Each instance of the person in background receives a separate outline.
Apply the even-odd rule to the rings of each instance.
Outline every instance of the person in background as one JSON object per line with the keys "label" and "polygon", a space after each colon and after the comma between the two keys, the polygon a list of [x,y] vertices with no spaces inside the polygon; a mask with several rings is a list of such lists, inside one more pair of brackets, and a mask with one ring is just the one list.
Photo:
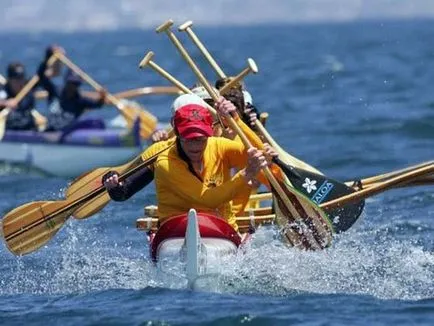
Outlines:
{"label": "person in background", "polygon": [[[240,83],[237,83],[222,95],[227,99],[234,103],[237,108],[237,112],[246,124],[250,125],[253,130],[256,130],[255,126],[255,122],[259,117],[260,114],[257,108],[253,105],[253,101],[251,96],[249,92],[245,89],[244,85]],[[217,89],[220,90],[224,86],[231,81],[232,77],[225,77],[217,80],[215,84]]]}
{"label": "person in background", "polygon": [[[45,84],[44,85],[48,92],[48,102],[50,106],[50,113],[48,117],[48,122],[47,131],[51,131],[60,130],[64,131],[73,127],[79,118],[86,110],[93,109],[100,109],[105,103],[107,92],[103,89],[99,91],[99,99],[95,100],[84,97],[80,92],[80,87],[82,83],[80,76],[79,76],[71,70],[67,70],[64,79],[64,86],[59,90],[50,79],[44,79]],[[39,69],[39,73],[47,68],[41,65]]]}
{"label": "person in background", "polygon": [[28,81],[26,74],[24,65],[19,62],[13,62],[8,65],[6,74],[7,78],[6,84],[2,88],[0,91],[0,111],[5,108],[9,108],[13,110],[8,114],[6,124],[6,129],[15,130],[38,130],[31,111],[34,109],[36,100],[35,97],[35,89],[38,85],[42,85],[45,89],[44,79],[46,79],[46,74],[55,75],[56,72],[52,69],[46,70],[46,63],[53,52],[54,48],[50,48],[50,51],[47,50],[43,61],[40,66],[44,66],[44,69],[38,69],[39,83],[31,90],[30,90],[22,100],[18,102],[14,99],[17,95],[24,87]]}

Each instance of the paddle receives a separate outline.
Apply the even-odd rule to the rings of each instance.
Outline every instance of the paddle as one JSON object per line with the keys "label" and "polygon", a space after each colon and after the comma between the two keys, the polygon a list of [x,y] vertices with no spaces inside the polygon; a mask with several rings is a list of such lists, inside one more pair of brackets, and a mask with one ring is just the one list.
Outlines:
{"label": "paddle", "polygon": [[[139,117],[140,119],[140,134],[143,139],[148,139],[155,129],[157,125],[157,119],[153,115],[148,112],[143,110],[137,109],[137,107],[132,107],[124,105],[119,99],[112,95],[113,94],[108,93],[107,98],[121,113],[125,119],[129,128],[132,128],[136,119]],[[76,65],[69,60],[66,56],[61,53],[54,54],[66,65],[71,69],[75,71],[79,76],[97,90],[103,89],[104,88],[83,71]]]}
{"label": "paddle", "polygon": [[193,41],[202,53],[214,68],[220,78],[225,78],[227,77],[223,70],[221,69],[203,44],[190,27],[194,24],[193,23],[192,21],[188,21],[178,27],[179,32],[180,31],[185,31]]}
{"label": "paddle", "polygon": [[403,173],[411,171],[434,163],[433,159],[432,161],[428,161],[402,169],[397,170],[390,172],[374,176],[365,178],[361,180],[357,181],[347,181],[346,184],[353,187],[356,186],[360,185],[361,188],[365,188],[373,184],[378,184],[376,183],[384,181],[392,177],[397,176]]}
{"label": "paddle", "polygon": [[[95,169],[78,177],[70,184],[65,193],[66,198],[73,200],[81,197],[85,194],[95,190],[102,185],[101,181],[103,176],[110,171],[116,171],[121,174],[138,165],[142,162],[141,155],[138,155],[136,158],[120,166],[114,167],[103,167]],[[106,206],[111,199],[107,192],[105,192],[87,201],[76,210],[74,212],[73,216],[77,219],[83,219],[92,216]]]}
{"label": "paddle", "polygon": [[[320,171],[306,163],[291,155],[282,149],[272,138],[265,129],[259,120],[256,124],[259,130],[263,135],[267,141],[279,154],[281,160],[290,165],[320,174],[322,174]],[[194,32],[191,27],[193,24],[190,20],[178,27],[180,31],[186,31],[195,44],[203,54],[215,71],[216,71],[220,78],[225,78],[226,75],[213,58],[203,44],[199,39]],[[257,69],[256,64],[252,65],[249,59],[249,68],[244,70],[220,90],[221,95],[234,84],[238,82],[248,74],[251,72],[256,73]]]}
{"label": "paddle", "polygon": [[[14,98],[17,104],[36,86],[39,81],[39,76],[35,74],[18,93]],[[14,110],[15,109],[9,108],[5,108],[0,111],[0,140],[3,139],[6,127],[7,116],[8,116],[10,112]],[[49,59],[47,63],[47,67],[50,67],[57,59],[54,54],[49,58]],[[35,118],[33,111],[36,111],[32,109],[32,113]],[[38,120],[36,120],[36,123],[38,123]],[[44,117],[45,121],[46,123],[46,119]],[[41,116],[43,115],[38,114]]]}
{"label": "paddle", "polygon": [[[335,199],[355,192],[355,190],[338,181],[334,180],[323,175],[312,172],[289,165],[279,158],[273,160],[284,172],[286,176],[290,181],[293,187],[305,195],[318,205],[325,201]],[[336,233],[348,230],[356,221],[362,212],[365,204],[363,200],[362,200],[353,204],[340,207],[337,209],[333,208],[325,210],[331,219]]]}
{"label": "paddle", "polygon": [[[425,186],[429,185],[434,184],[434,175],[425,173],[421,176],[411,180],[396,184],[393,188],[397,188],[415,186]],[[250,196],[250,200],[259,201],[272,200],[272,194],[269,192],[261,192],[263,193],[253,194]],[[383,180],[383,181],[371,184],[367,188],[374,186],[378,186],[388,180]],[[422,168],[427,165],[424,165],[406,172],[416,171]],[[395,176],[396,177],[401,177],[405,172],[402,173]]]}
{"label": "paddle", "polygon": [[[116,98],[121,99],[128,99],[137,97],[141,96],[154,95],[163,95],[170,94],[168,95],[175,94],[173,95],[179,94],[179,90],[175,87],[171,86],[149,86],[147,87],[143,87],[127,90],[113,94]],[[98,99],[100,96],[98,92],[90,91],[83,91],[82,93],[85,97],[93,99]],[[48,97],[48,92],[44,90],[36,91],[34,96],[38,99],[44,99]],[[110,100],[106,100],[107,104],[111,104]]]}
{"label": "paddle", "polygon": [[[277,181],[268,167],[264,167],[263,171],[267,179],[270,183],[273,191],[286,215],[277,219],[277,223],[283,228],[283,233],[290,244],[297,247],[315,250],[322,249],[330,245],[332,238],[332,227],[327,215],[307,198],[291,187]],[[166,32],[170,39],[175,45],[182,56],[190,66],[201,83],[206,89],[215,102],[219,97],[192,59],[170,28],[173,24],[173,21],[169,20],[156,29],[157,33]],[[227,116],[226,118],[232,128],[239,136],[247,148],[251,147],[250,142],[231,116]]]}
{"label": "paddle", "polygon": [[391,187],[401,184],[405,184],[405,182],[416,179],[421,176],[434,173],[434,164],[430,164],[430,165],[420,168],[414,171],[406,172],[398,176],[393,177],[381,183],[356,192],[321,204],[321,207],[327,210],[336,208],[371,196],[381,192]]}
{"label": "paddle", "polygon": [[[14,255],[23,255],[35,251],[47,243],[52,238],[71,215],[84,204],[106,192],[105,186],[101,185],[100,186],[79,196],[59,201],[40,201],[27,203],[11,211],[4,216],[2,220],[2,224],[3,236],[7,247]],[[123,180],[137,171],[153,163],[162,152],[174,145],[172,144],[157,153],[147,160],[132,168],[126,170],[120,176],[120,180]]]}

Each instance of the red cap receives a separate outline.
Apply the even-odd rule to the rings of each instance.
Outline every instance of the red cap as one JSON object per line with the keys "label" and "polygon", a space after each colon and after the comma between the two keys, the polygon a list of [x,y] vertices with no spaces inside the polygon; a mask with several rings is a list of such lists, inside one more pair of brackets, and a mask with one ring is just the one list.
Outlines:
{"label": "red cap", "polygon": [[208,137],[212,136],[213,132],[212,125],[213,120],[209,110],[200,105],[196,104],[188,104],[181,107],[175,112],[174,121],[174,126],[178,131],[179,135],[183,138],[190,139],[203,136]]}

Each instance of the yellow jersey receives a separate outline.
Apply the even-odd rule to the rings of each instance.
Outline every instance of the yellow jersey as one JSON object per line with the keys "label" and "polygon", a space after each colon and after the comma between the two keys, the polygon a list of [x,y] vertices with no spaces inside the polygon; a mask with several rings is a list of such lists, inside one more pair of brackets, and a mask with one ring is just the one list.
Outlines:
{"label": "yellow jersey", "polygon": [[[238,196],[246,197],[250,194],[251,188],[239,172],[231,177],[231,168],[243,169],[247,163],[247,153],[244,145],[238,142],[220,137],[209,137],[203,155],[203,171],[198,175],[193,174],[189,169],[188,163],[181,158],[176,145],[161,153],[153,164],[154,172],[154,180],[156,185],[159,217],[161,222],[172,216],[186,213],[191,208],[201,211],[211,212],[226,219],[231,226],[238,230],[231,200]],[[242,129],[253,146],[262,149],[263,145],[259,138],[240,119],[236,119],[237,123]],[[144,160],[176,141],[174,138],[151,145],[142,155],[142,159]]]}

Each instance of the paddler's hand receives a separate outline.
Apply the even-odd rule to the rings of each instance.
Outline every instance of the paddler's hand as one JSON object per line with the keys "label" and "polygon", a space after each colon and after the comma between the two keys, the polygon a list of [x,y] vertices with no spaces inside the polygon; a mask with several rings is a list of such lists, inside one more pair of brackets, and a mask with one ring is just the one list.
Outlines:
{"label": "paddler's hand", "polygon": [[222,127],[224,128],[223,133],[224,137],[230,139],[234,139],[236,135],[236,133],[229,128],[225,117],[231,116],[236,117],[237,115],[237,110],[234,104],[230,101],[221,96],[215,104],[215,107],[220,117],[220,119],[223,125]]}
{"label": "paddler's hand", "polygon": [[[45,75],[49,78],[58,77],[61,73],[62,66],[62,62],[60,60],[56,60],[52,65],[52,66],[47,69],[46,68]],[[64,48],[55,44],[48,47],[47,48],[45,54],[45,62],[47,62],[51,56],[55,53],[60,53],[64,55],[66,54],[66,52]]]}
{"label": "paddler's hand", "polygon": [[99,98],[100,96],[100,101],[104,102],[106,98],[108,93],[106,89],[102,88],[98,90]]}
{"label": "paddler's hand", "polygon": [[215,108],[217,111],[222,117],[230,115],[234,116],[237,114],[237,110],[234,104],[230,101],[226,99],[222,96],[221,95],[216,103],[215,101]]}
{"label": "paddler's hand", "polygon": [[102,178],[102,182],[106,189],[109,191],[122,185],[122,182],[119,181],[119,174],[115,171],[109,171],[109,172],[105,174]]}
{"label": "paddler's hand", "polygon": [[49,58],[55,53],[60,53],[64,55],[66,54],[66,52],[64,48],[55,44],[48,46],[45,52],[45,59],[47,62]]}
{"label": "paddler's hand", "polygon": [[17,107],[18,105],[18,101],[17,101],[13,98],[9,98],[11,99],[7,99],[4,103],[5,104],[4,107],[7,108],[13,109]]}
{"label": "paddler's hand", "polygon": [[271,165],[272,163],[273,158],[277,158],[279,155],[277,151],[269,144],[268,143],[264,143],[264,153],[268,163],[268,165]]}
{"label": "paddler's hand", "polygon": [[160,142],[161,141],[167,140],[169,139],[169,135],[167,131],[163,129],[159,130],[157,130],[152,133],[151,136],[152,143]]}
{"label": "paddler's hand", "polygon": [[249,106],[248,105],[244,111],[244,115],[245,115],[247,120],[250,125],[250,126],[254,127],[256,124],[257,119],[258,121],[258,115],[257,110],[254,110],[253,107]]}
{"label": "paddler's hand", "polygon": [[254,147],[252,147],[247,150],[248,158],[247,165],[245,169],[245,173],[244,175],[245,179],[249,185],[253,185],[256,178],[256,176],[260,170],[268,164],[263,152]]}

